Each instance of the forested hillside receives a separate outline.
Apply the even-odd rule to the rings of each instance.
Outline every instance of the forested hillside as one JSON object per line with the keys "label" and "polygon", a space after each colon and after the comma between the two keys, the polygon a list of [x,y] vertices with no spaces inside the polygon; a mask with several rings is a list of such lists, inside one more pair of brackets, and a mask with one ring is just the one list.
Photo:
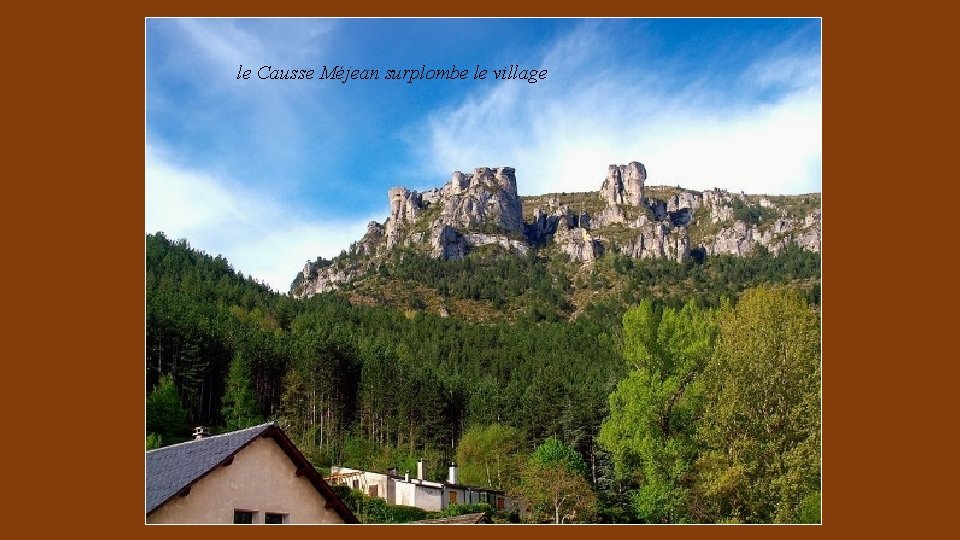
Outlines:
{"label": "forested hillside", "polygon": [[[195,424],[230,430],[275,418],[318,468],[338,464],[373,470],[414,469],[417,458],[426,458],[429,478],[442,479],[451,459],[463,466],[462,481],[504,488],[529,504],[521,519],[612,522],[819,521],[819,253],[788,248],[776,256],[762,250],[745,257],[717,256],[704,260],[632,259],[610,254],[577,273],[551,266],[534,251],[525,256],[487,256],[479,251],[461,260],[442,261],[412,254],[388,260],[365,280],[341,292],[317,294],[304,300],[278,294],[235,271],[223,257],[210,257],[160,233],[146,237],[146,397],[148,446],[185,440]],[[577,493],[575,507],[546,509],[547,492],[560,486]],[[490,475],[491,455],[503,474]]]}

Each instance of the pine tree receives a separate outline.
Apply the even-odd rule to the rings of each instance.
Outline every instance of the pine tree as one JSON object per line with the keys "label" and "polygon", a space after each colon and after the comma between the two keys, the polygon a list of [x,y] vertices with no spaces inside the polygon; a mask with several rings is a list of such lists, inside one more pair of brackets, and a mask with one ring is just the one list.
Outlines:
{"label": "pine tree", "polygon": [[262,420],[258,413],[256,400],[252,388],[249,366],[242,353],[237,352],[230,363],[223,403],[222,413],[225,419],[227,431],[231,431],[253,426],[259,424]]}
{"label": "pine tree", "polygon": [[179,393],[172,375],[168,373],[161,377],[146,399],[146,429],[148,433],[155,434],[166,443],[170,444],[187,440],[189,433],[187,422],[187,413],[181,403]]}

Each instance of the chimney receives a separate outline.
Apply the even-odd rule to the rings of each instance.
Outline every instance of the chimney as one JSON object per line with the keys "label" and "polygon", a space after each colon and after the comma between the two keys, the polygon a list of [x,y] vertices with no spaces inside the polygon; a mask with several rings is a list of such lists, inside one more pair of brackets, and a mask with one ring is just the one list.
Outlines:
{"label": "chimney", "polygon": [[452,484],[458,484],[457,471],[457,467],[455,462],[451,462],[449,469],[449,477],[448,482]]}
{"label": "chimney", "polygon": [[408,469],[406,472],[405,470],[404,481],[406,482],[410,482],[410,473]]}
{"label": "chimney", "polygon": [[193,434],[194,439],[198,440],[211,435],[208,427],[202,426],[197,426],[194,431]]}
{"label": "chimney", "polygon": [[417,465],[417,477],[420,481],[424,479],[424,466],[425,464],[423,459],[422,458],[418,460]]}

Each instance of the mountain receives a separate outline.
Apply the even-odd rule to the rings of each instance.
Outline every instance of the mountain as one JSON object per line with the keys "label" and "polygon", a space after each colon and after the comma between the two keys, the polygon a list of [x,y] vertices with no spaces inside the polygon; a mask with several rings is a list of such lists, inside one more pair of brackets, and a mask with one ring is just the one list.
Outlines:
{"label": "mountain", "polygon": [[[172,444],[189,437],[191,425],[214,426],[215,432],[276,419],[315,466],[343,465],[364,470],[410,469],[423,458],[429,479],[442,479],[451,460],[461,464],[465,483],[493,482],[480,468],[484,456],[514,455],[519,473],[540,474],[528,458],[554,438],[590,468],[579,478],[596,497],[598,522],[722,521],[741,520],[714,479],[731,478],[731,494],[748,493],[763,512],[746,516],[752,521],[797,520],[799,511],[819,517],[819,360],[820,260],[819,195],[773,197],[645,186],[646,168],[633,163],[611,168],[599,192],[518,197],[514,169],[477,169],[471,174],[455,173],[447,185],[421,193],[401,188],[390,190],[391,214],[336,259],[311,261],[292,283],[296,296],[278,293],[233,269],[225,258],[206,254],[160,233],[146,236],[145,412],[148,444]],[[767,449],[749,462],[722,460],[735,436],[741,447]],[[666,485],[672,502],[661,502]]]}
{"label": "mountain", "polygon": [[[383,223],[369,222],[367,233],[337,258],[308,261],[291,285],[291,294],[298,299],[336,290],[348,292],[354,302],[396,304],[398,289],[412,288],[424,297],[413,303],[444,315],[455,310],[467,316],[474,310],[419,276],[410,276],[406,283],[388,283],[393,270],[405,259],[433,259],[439,261],[485,260],[511,257],[532,262],[518,262],[526,272],[538,267],[547,279],[568,281],[562,288],[562,316],[576,315],[585,305],[582,285],[604,269],[599,260],[630,259],[661,259],[688,266],[723,256],[777,255],[796,248],[818,255],[821,248],[821,194],[794,195],[751,195],[718,189],[703,192],[674,187],[645,185],[647,171],[643,164],[635,161],[624,165],[610,165],[598,192],[558,193],[524,197],[518,196],[516,171],[509,167],[475,169],[471,175],[456,170],[444,186],[420,192],[398,187],[389,190],[390,214]],[[627,289],[629,285],[620,271],[605,277],[615,289]]]}

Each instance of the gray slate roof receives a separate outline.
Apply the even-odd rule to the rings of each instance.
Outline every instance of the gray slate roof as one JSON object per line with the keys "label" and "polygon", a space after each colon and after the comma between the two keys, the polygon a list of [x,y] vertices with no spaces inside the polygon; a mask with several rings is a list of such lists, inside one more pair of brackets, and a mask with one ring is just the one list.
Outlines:
{"label": "gray slate roof", "polygon": [[146,452],[146,489],[145,512],[149,513],[195,481],[275,424],[271,422],[242,430],[172,445]]}

